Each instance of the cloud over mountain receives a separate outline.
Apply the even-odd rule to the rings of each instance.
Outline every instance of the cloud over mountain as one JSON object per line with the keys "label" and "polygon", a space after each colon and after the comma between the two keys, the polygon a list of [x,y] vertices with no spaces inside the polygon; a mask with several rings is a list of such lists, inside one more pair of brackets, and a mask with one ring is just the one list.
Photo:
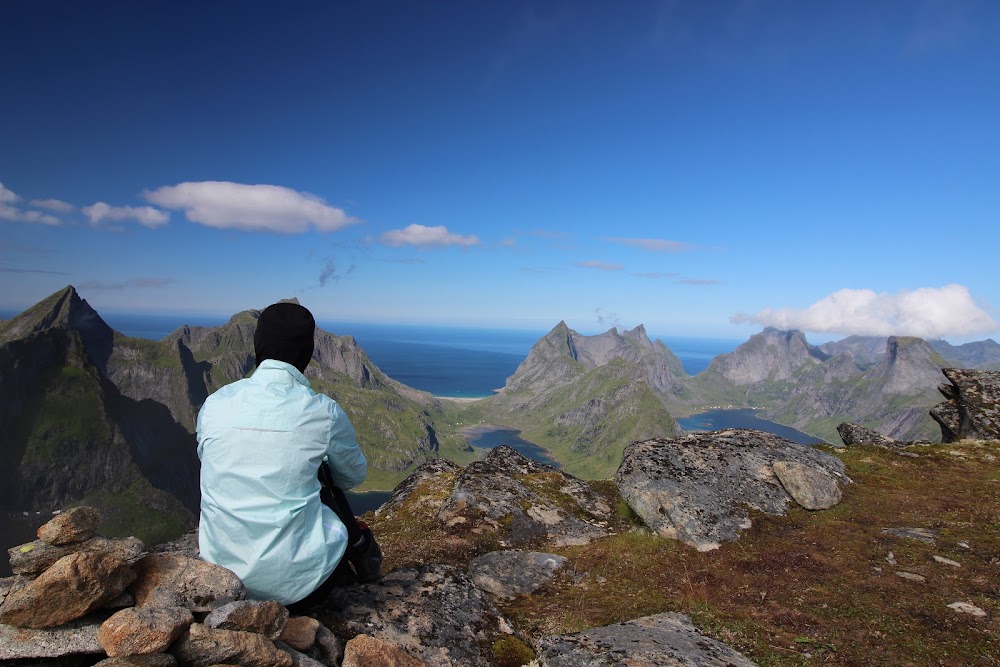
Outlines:
{"label": "cloud over mountain", "polygon": [[782,329],[799,329],[803,331],[882,336],[893,335],[907,335],[933,339],[948,336],[972,336],[996,331],[1000,326],[985,310],[975,303],[966,286],[951,284],[938,288],[922,288],[910,291],[904,290],[895,294],[879,293],[865,289],[843,289],[825,297],[805,309],[781,308],[766,308],[751,315],[740,313],[729,318],[734,323],[752,322]]}
{"label": "cloud over mountain", "polygon": [[453,246],[471,247],[480,243],[480,239],[474,235],[465,236],[449,232],[445,226],[426,226],[418,224],[412,224],[403,229],[391,230],[380,235],[380,239],[384,244],[395,247],[407,246],[428,247],[440,247]]}
{"label": "cloud over mountain", "polygon": [[319,197],[280,186],[260,184],[252,185],[222,181],[183,182],[144,192],[144,196],[149,202],[165,208],[183,211],[189,221],[215,228],[229,228],[247,231],[267,231],[291,234],[303,233],[311,228],[324,232],[334,231],[359,221],[338,208],[329,205]]}

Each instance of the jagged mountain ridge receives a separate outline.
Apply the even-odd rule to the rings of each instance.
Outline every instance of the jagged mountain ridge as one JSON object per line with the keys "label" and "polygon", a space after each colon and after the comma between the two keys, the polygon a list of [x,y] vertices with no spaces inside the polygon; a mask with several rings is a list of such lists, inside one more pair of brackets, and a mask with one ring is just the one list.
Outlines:
{"label": "jagged mountain ridge", "polygon": [[[885,339],[882,354],[876,359],[870,355],[871,340],[856,337],[818,347],[809,345],[801,332],[767,328],[730,353],[718,356],[693,381],[700,393],[723,397],[732,404],[764,408],[763,415],[777,422],[789,425],[832,442],[839,442],[835,426],[842,421],[855,421],[900,440],[933,439],[939,434],[927,411],[937,402],[936,388],[944,377],[940,370],[949,363],[924,340],[917,338],[896,336]],[[852,351],[862,354],[860,363]]]}
{"label": "jagged mountain ridge", "polygon": [[930,341],[931,346],[937,351],[952,365],[958,367],[979,370],[987,370],[1000,371],[1000,344],[990,338],[982,341],[971,342],[956,346],[952,345],[946,341],[942,340]]}
{"label": "jagged mountain ridge", "polygon": [[[925,341],[943,357],[949,366],[961,368],[981,370],[1000,370],[1000,344],[991,339],[955,345],[941,339]],[[830,355],[849,350],[854,357],[857,364],[862,367],[877,364],[885,353],[887,337],[853,335],[841,340],[825,343],[817,347]]]}
{"label": "jagged mountain ridge", "polygon": [[530,441],[540,444],[556,454],[570,472],[592,477],[610,475],[618,467],[624,447],[632,441],[654,437],[668,437],[682,433],[667,408],[667,396],[677,399],[687,395],[683,380],[689,377],[678,358],[660,341],[652,342],[642,326],[620,333],[614,328],[600,335],[583,336],[561,321],[534,345],[525,359],[496,395],[483,400],[477,408],[486,420],[520,429]]}
{"label": "jagged mountain ridge", "polygon": [[607,364],[616,359],[635,364],[643,380],[656,391],[667,394],[682,386],[682,379],[688,377],[679,359],[659,340],[652,342],[641,324],[633,329],[619,333],[615,327],[602,334],[590,336],[581,335],[568,327],[564,321],[560,321],[554,328],[534,345],[526,358],[505,384],[504,391],[509,394],[525,390],[541,394],[563,382],[572,380],[586,372]]}
{"label": "jagged mountain ridge", "polygon": [[[669,422],[679,432],[672,415],[684,415],[711,405],[763,408],[763,416],[833,442],[840,442],[835,426],[842,421],[859,422],[900,440],[936,439],[939,431],[927,412],[937,401],[937,390],[948,362],[924,340],[910,337],[850,337],[836,343],[812,346],[801,332],[766,328],[729,353],[715,357],[705,371],[693,377],[685,373],[678,360],[661,341],[650,342],[643,326],[620,334],[615,328],[597,336],[582,336],[561,322],[538,341],[498,396],[489,399],[491,418],[522,429],[538,442],[557,451],[567,438],[577,439],[569,448],[580,452],[589,441],[593,453],[616,449],[616,444],[596,432],[609,432],[610,413],[595,414],[595,408],[613,405],[627,412],[636,409],[629,403],[617,405],[612,397],[621,395],[604,388],[600,398],[584,389],[596,383],[589,375],[596,370],[651,392],[665,412],[646,424]],[[590,429],[590,435],[567,431],[569,425]],[[878,356],[871,351],[876,343],[882,346]],[[614,429],[616,437],[622,436],[621,429]]]}
{"label": "jagged mountain ridge", "polygon": [[[81,500],[105,509],[109,519],[150,538],[165,539],[193,525],[198,496],[197,461],[194,451],[182,447],[191,436],[172,419],[166,407],[149,401],[135,401],[122,394],[104,373],[114,333],[75,291],[67,288],[11,320],[0,323],[0,429],[0,505],[8,508],[48,510]],[[128,523],[141,517],[141,527]]]}
{"label": "jagged mountain ridge", "polygon": [[[207,395],[223,385],[243,377],[253,368],[253,335],[259,310],[242,311],[220,327],[182,327],[161,341],[132,338],[113,331],[71,285],[9,320],[0,322],[0,424],[7,440],[1,450],[0,505],[22,509],[47,509],[61,507],[96,493],[121,494],[139,484],[177,496],[190,510],[197,511],[198,487],[194,432],[196,415]],[[437,455],[438,441],[433,421],[420,401],[430,397],[391,380],[374,365],[352,337],[340,337],[318,329],[313,361],[306,372],[314,388],[339,400],[351,418],[374,471],[400,472]]]}

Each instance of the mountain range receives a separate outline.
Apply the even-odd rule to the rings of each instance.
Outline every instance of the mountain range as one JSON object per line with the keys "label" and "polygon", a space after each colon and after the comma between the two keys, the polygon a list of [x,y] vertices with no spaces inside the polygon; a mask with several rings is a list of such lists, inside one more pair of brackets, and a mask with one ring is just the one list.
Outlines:
{"label": "mountain range", "polygon": [[[991,340],[957,346],[907,337],[852,337],[818,346],[810,345],[801,332],[765,329],[730,353],[716,357],[705,371],[691,377],[665,344],[650,340],[643,326],[586,337],[561,322],[538,341],[502,389],[487,399],[464,402],[438,398],[396,382],[376,367],[353,338],[317,330],[314,357],[306,373],[313,387],[337,400],[351,418],[370,463],[369,488],[389,488],[420,463],[440,456],[464,464],[478,458],[461,433],[469,425],[494,424],[521,429],[525,438],[547,448],[568,472],[587,477],[609,477],[617,467],[624,447],[634,441],[683,434],[675,419],[714,406],[755,407],[769,418],[837,443],[836,425],[842,421],[858,422],[897,439],[937,438],[937,429],[927,412],[938,400],[943,366],[991,369],[1000,366],[1000,346]],[[193,524],[199,497],[193,428],[200,405],[212,391],[253,371],[253,335],[259,310],[244,310],[219,327],[181,327],[160,341],[129,337],[113,329],[69,286],[0,325],[0,507],[48,510],[84,500],[118,517],[123,530],[153,540]]]}

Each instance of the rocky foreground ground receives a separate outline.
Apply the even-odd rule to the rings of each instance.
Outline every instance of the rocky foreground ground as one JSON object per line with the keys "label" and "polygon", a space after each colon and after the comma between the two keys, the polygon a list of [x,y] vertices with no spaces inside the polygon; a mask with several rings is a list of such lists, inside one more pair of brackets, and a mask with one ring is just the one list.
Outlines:
{"label": "rocky foreground ground", "polygon": [[778,664],[988,665],[1000,663],[1000,576],[1000,441],[963,438],[973,414],[960,396],[975,395],[986,422],[995,424],[996,404],[981,405],[985,391],[950,391],[956,442],[940,445],[886,442],[856,427],[843,429],[851,445],[840,451],[804,447],[757,431],[731,430],[630,444],[614,481],[584,482],[502,447],[465,468],[440,460],[423,465],[369,519],[385,549],[387,577],[381,584],[338,589],[306,615],[294,616],[276,602],[246,600],[242,584],[231,572],[197,560],[195,535],[150,548],[133,538],[107,539],[93,535],[100,517],[85,507],[64,512],[40,529],[37,541],[9,550],[14,577],[0,581],[0,658],[6,664],[99,665],[523,665],[729,665]]}

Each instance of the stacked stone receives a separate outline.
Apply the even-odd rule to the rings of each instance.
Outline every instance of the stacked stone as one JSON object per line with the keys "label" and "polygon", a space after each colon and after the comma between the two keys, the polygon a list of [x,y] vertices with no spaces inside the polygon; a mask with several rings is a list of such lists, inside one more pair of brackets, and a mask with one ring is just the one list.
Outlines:
{"label": "stacked stone", "polygon": [[225,663],[266,667],[314,667],[339,664],[343,656],[341,643],[331,631],[311,617],[290,617],[287,609],[276,601],[245,601],[246,589],[237,576],[227,569],[181,554],[149,553],[137,538],[107,539],[93,535],[101,516],[91,507],[78,507],[60,514],[38,530],[38,540],[8,550],[14,578],[0,579],[0,660],[53,658],[76,654],[108,655],[99,665],[192,666],[197,667]]}

